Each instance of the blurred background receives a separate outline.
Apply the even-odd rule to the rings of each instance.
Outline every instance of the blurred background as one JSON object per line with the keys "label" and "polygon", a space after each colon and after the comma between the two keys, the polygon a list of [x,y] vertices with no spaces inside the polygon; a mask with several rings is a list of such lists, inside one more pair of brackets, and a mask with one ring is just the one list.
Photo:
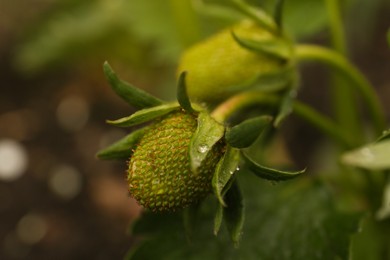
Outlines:
{"label": "blurred background", "polygon": [[[128,196],[125,178],[126,162],[97,161],[94,154],[101,148],[125,135],[128,129],[119,129],[105,124],[105,120],[130,115],[134,110],[111,92],[102,72],[102,63],[107,60],[122,78],[163,99],[174,100],[175,86],[175,68],[179,55],[185,48],[237,20],[237,14],[227,9],[219,9],[214,6],[228,1],[218,0],[193,1],[185,0],[64,0],[0,0],[0,259],[121,259],[135,241],[127,232],[128,227],[141,213],[135,201]],[[390,54],[385,35],[390,25],[390,3],[386,0],[343,0],[350,57],[376,87],[386,111],[390,111]],[[325,4],[320,0],[286,0],[285,15],[286,30],[298,41],[328,44],[329,37]],[[318,132],[293,117],[284,128],[286,142],[293,161],[298,165],[306,165],[323,139]],[[302,88],[298,98],[323,112],[330,114],[326,88],[327,74],[321,66],[303,66],[302,71]],[[274,0],[253,0],[248,2],[271,11]]]}

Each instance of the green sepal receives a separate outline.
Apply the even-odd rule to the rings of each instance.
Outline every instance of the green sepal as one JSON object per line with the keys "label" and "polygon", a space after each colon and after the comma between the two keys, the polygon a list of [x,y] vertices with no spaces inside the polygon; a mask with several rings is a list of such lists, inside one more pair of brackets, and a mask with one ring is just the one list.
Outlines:
{"label": "green sepal", "polygon": [[136,125],[141,124],[154,119],[165,115],[175,110],[178,110],[180,107],[178,103],[168,103],[170,104],[165,104],[158,106],[153,107],[140,110],[129,116],[115,120],[107,120],[107,123],[117,126],[122,127],[127,127]]}
{"label": "green sepal", "polygon": [[108,160],[117,159],[128,159],[131,155],[133,153],[133,149],[137,144],[144,134],[146,128],[143,128],[136,130],[119,140],[107,147],[99,151],[96,156],[100,159]]}
{"label": "green sepal", "polygon": [[227,143],[236,148],[245,148],[250,146],[256,140],[263,130],[272,120],[272,116],[261,116],[253,118],[244,121],[237,125],[227,129],[225,136]]}
{"label": "green sepal", "polygon": [[230,92],[235,93],[247,91],[253,91],[272,92],[276,92],[287,88],[291,83],[293,75],[293,71],[290,66],[276,71],[272,71],[267,73],[260,73],[257,75],[255,75],[239,84],[227,87],[226,86],[226,90]]}
{"label": "green sepal", "polygon": [[249,39],[242,38],[237,35],[232,30],[231,35],[237,43],[244,48],[257,52],[285,61],[290,59],[292,54],[291,49],[288,44],[284,41],[280,39],[270,39],[262,41],[253,40]]}
{"label": "green sepal", "polygon": [[192,137],[189,148],[190,162],[192,171],[196,173],[198,168],[206,157],[209,152],[216,143],[223,137],[225,129],[223,125],[214,120],[207,111],[201,111],[198,116],[198,123],[197,128]]}
{"label": "green sepal", "polygon": [[223,191],[225,187],[229,181],[233,176],[234,172],[237,170],[239,162],[240,155],[239,150],[230,146],[227,146],[226,151],[224,155],[220,160],[217,165],[213,177],[212,181],[212,185],[214,193],[218,200],[221,205],[226,206],[226,205],[223,199]]}
{"label": "green sepal", "polygon": [[245,152],[242,152],[242,157],[244,160],[246,167],[257,176],[263,179],[274,181],[281,181],[291,179],[297,177],[306,171],[306,169],[299,171],[283,171],[275,169],[261,165],[253,160],[247,156]]}
{"label": "green sepal", "polygon": [[293,101],[296,95],[296,92],[293,88],[293,90],[289,90],[283,97],[281,101],[281,102],[278,114],[277,115],[274,122],[274,127],[279,127],[282,121],[289,115],[293,112]]}
{"label": "green sepal", "polygon": [[245,218],[245,210],[244,206],[243,199],[240,188],[239,188],[237,180],[232,184],[232,186],[227,192],[225,196],[227,207],[223,208],[223,213],[225,222],[231,238],[235,246],[238,247],[241,236]]}
{"label": "green sepal", "polygon": [[142,90],[137,88],[126,82],[120,79],[113,70],[107,61],[103,65],[104,73],[114,92],[118,95],[125,101],[129,104],[135,107],[140,108],[145,108],[157,106],[165,103],[165,102],[149,94]]}
{"label": "green sepal", "polygon": [[194,113],[195,111],[192,106],[191,103],[190,99],[188,95],[186,83],[185,79],[186,77],[187,72],[185,71],[183,71],[180,75],[179,77],[177,91],[177,98],[178,102],[183,109],[189,113]]}
{"label": "green sepal", "polygon": [[341,158],[341,161],[345,164],[353,166],[370,170],[385,170],[390,169],[390,161],[389,157],[390,151],[390,139],[386,139],[379,142],[374,143],[366,145],[357,149],[344,153]]}
{"label": "green sepal", "polygon": [[[223,205],[220,203],[217,204],[217,209],[214,218],[214,228],[213,232],[215,236],[218,235],[221,225],[223,218],[224,207],[226,207],[226,203],[225,205]],[[223,188],[221,192],[221,196],[222,198],[226,195],[227,191],[231,188],[236,179],[236,175],[234,173]]]}
{"label": "green sepal", "polygon": [[241,0],[232,0],[232,3],[234,3],[238,10],[261,26],[262,27],[268,31],[272,33],[277,33],[278,29],[272,17],[271,17],[265,12],[261,9],[255,8],[249,5],[243,1]]}
{"label": "green sepal", "polygon": [[218,235],[223,219],[223,211],[224,207],[219,203],[218,203],[214,218],[214,224],[213,233],[216,237]]}

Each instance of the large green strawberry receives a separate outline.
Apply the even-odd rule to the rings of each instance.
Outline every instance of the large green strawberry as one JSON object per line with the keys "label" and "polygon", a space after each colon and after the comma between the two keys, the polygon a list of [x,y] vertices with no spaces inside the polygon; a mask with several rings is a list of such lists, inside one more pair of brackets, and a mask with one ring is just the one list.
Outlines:
{"label": "large green strawberry", "polygon": [[215,145],[201,165],[196,173],[192,171],[190,166],[189,149],[191,138],[197,127],[197,119],[195,115],[180,111],[171,113],[160,119],[147,130],[135,150],[129,162],[128,177],[129,189],[130,193],[141,205],[154,211],[174,210],[183,208],[199,201],[211,192],[211,181],[216,165],[222,154],[223,145],[219,144]]}

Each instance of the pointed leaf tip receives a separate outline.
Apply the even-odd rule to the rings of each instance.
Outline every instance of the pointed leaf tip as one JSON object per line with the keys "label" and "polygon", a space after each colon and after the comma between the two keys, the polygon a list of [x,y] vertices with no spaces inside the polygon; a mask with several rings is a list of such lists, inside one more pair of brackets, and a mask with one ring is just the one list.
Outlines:
{"label": "pointed leaf tip", "polygon": [[184,71],[180,73],[178,82],[177,93],[177,99],[181,107],[189,113],[192,113],[196,111],[192,107],[190,99],[188,95],[186,83],[186,77],[187,73],[188,72]]}
{"label": "pointed leaf tip", "polygon": [[138,108],[145,108],[152,107],[163,104],[165,102],[161,100],[142,90],[137,88],[130,84],[120,79],[113,70],[106,60],[103,65],[103,70],[106,77],[110,85],[117,95],[121,97],[127,103]]}
{"label": "pointed leaf tip", "polygon": [[229,190],[226,195],[226,199],[227,207],[223,208],[224,218],[231,238],[236,248],[238,247],[241,237],[245,219],[245,209],[244,205],[243,198],[240,188],[236,179],[232,186]]}
{"label": "pointed leaf tip", "polygon": [[284,171],[275,169],[261,165],[250,158],[248,156],[245,152],[242,152],[242,157],[244,160],[245,164],[248,168],[250,170],[257,176],[263,179],[274,181],[279,181],[288,180],[297,177],[306,171],[306,169],[304,169],[300,171]]}
{"label": "pointed leaf tip", "polygon": [[119,140],[115,142],[109,146],[99,151],[96,156],[100,159],[106,160],[119,159],[127,159],[131,156],[132,152],[132,150],[143,136],[146,129],[147,128],[142,128],[138,130],[136,130]]}

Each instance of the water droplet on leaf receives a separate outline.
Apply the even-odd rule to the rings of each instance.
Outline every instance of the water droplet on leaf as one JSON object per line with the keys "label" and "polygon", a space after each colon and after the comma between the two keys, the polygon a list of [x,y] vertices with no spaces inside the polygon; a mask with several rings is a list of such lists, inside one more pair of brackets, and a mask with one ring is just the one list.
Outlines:
{"label": "water droplet on leaf", "polygon": [[206,153],[208,150],[210,148],[206,145],[201,145],[198,147],[198,151],[201,153]]}

